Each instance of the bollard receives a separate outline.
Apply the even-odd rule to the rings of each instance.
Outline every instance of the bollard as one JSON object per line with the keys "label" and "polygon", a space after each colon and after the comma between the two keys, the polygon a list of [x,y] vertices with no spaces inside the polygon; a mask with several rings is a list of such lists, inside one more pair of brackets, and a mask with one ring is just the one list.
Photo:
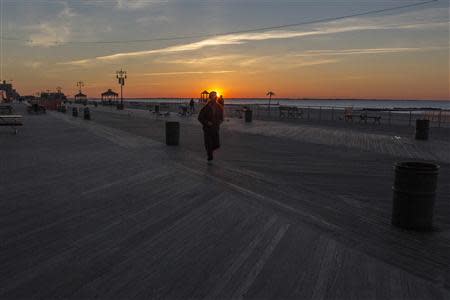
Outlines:
{"label": "bollard", "polygon": [[179,145],[180,127],[180,123],[178,122],[174,122],[168,121],[165,123],[166,139],[166,144],[170,146],[175,146]]}
{"label": "bollard", "polygon": [[252,121],[252,110],[248,109],[246,109],[245,112],[245,122],[247,123],[251,123]]}
{"label": "bollard", "polygon": [[78,115],[78,110],[75,106],[72,110],[72,115],[73,117],[77,117]]}
{"label": "bollard", "polygon": [[417,230],[431,230],[433,225],[433,213],[436,194],[438,173],[439,173],[439,166],[435,164],[423,162],[401,162],[396,164],[395,169],[395,179],[393,189],[393,197],[392,224],[401,228]]}
{"label": "bollard", "polygon": [[426,119],[417,119],[416,122],[415,139],[418,140],[428,140],[429,136],[429,133],[430,121]]}
{"label": "bollard", "polygon": [[87,107],[85,108],[84,109],[84,118],[85,120],[89,120],[91,119],[90,115],[90,111],[88,107]]}

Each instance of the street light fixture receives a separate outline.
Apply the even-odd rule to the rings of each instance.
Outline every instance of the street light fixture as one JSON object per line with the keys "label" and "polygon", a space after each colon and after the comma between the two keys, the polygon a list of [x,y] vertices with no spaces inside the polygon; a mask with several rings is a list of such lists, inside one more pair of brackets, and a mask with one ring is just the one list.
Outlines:
{"label": "street light fixture", "polygon": [[117,106],[117,109],[121,110],[124,109],[123,100],[123,87],[125,84],[125,79],[127,79],[127,72],[121,69],[120,71],[116,71],[116,77],[121,88],[121,100],[120,105]]}
{"label": "street light fixture", "polygon": [[82,91],[82,87],[84,87],[84,82],[83,81],[79,81],[78,83],[77,81],[77,87],[79,88],[79,92],[81,95]]}

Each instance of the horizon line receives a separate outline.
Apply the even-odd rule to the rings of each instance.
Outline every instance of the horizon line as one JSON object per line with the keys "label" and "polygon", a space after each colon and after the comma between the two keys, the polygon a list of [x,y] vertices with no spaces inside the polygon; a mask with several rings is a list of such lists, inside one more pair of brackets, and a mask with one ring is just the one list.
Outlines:
{"label": "horizon line", "polygon": [[[325,101],[329,100],[338,101],[437,101],[441,102],[446,101],[450,102],[450,98],[448,99],[428,99],[430,98],[424,99],[425,98],[419,99],[408,99],[404,98],[400,99],[384,98],[311,98],[307,97],[307,98],[284,97],[276,98],[272,97],[271,99],[272,101],[277,100],[304,100]],[[123,100],[146,100],[169,99],[200,99],[197,97],[124,97]],[[269,98],[263,97],[229,97],[231,98],[224,97],[225,100],[269,100]],[[89,99],[97,100],[102,98],[97,97],[93,97]],[[73,99],[73,97],[68,97],[68,99]]]}

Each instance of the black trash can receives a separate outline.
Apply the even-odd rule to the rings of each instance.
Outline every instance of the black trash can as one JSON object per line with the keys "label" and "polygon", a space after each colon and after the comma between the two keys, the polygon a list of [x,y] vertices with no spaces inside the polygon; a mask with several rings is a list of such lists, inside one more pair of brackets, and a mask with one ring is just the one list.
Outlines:
{"label": "black trash can", "polygon": [[248,123],[252,122],[252,111],[253,110],[247,109],[245,111],[245,122]]}
{"label": "black trash can", "polygon": [[429,132],[430,124],[429,120],[423,119],[418,119],[417,121],[416,119],[416,124],[415,139],[420,140],[428,140],[429,136]]}
{"label": "black trash can", "polygon": [[72,116],[74,117],[78,117],[78,110],[75,106],[72,110]]}
{"label": "black trash can", "polygon": [[156,106],[155,104],[154,111],[157,115],[158,113],[159,115],[160,110],[160,106],[157,104]]}
{"label": "black trash can", "polygon": [[166,137],[166,144],[170,146],[175,146],[179,145],[180,127],[180,123],[178,122],[172,122],[168,121],[165,123]]}
{"label": "black trash can", "polygon": [[401,228],[426,231],[432,229],[433,225],[433,213],[436,194],[439,166],[433,163],[419,162],[401,162],[396,164],[395,169],[395,180],[393,188],[393,199],[392,224]]}
{"label": "black trash can", "polygon": [[61,107],[61,111],[62,113],[66,113],[67,111],[66,106],[64,105],[62,106]]}
{"label": "black trash can", "polygon": [[118,103],[116,107],[117,109],[118,110],[123,110],[124,108],[124,104],[120,103],[119,104]]}
{"label": "black trash can", "polygon": [[90,111],[88,107],[87,107],[85,108],[84,109],[84,118],[85,120],[89,120],[91,119],[90,115]]}

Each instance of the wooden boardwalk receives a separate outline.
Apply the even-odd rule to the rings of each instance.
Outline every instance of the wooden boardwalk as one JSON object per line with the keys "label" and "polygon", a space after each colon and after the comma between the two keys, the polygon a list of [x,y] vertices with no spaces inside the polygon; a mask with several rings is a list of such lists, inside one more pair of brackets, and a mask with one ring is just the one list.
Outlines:
{"label": "wooden boardwalk", "polygon": [[[349,147],[327,142],[306,141],[304,134],[288,133],[276,135],[255,126],[239,127],[238,123],[228,124],[223,133],[223,147],[214,166],[207,166],[204,162],[200,128],[193,120],[182,123],[182,143],[180,147],[167,147],[162,144],[164,122],[144,115],[93,111],[93,122],[54,113],[43,116],[29,116],[22,131],[17,136],[0,132],[0,201],[0,299],[32,298],[115,299],[131,298],[286,299],[448,299],[450,295],[450,208],[449,165],[445,157],[435,156],[442,166],[436,212],[436,232],[425,234],[403,231],[390,227],[392,164],[405,156],[404,152],[368,151],[380,147],[375,141],[370,148]],[[330,140],[324,132],[322,141]]]}

